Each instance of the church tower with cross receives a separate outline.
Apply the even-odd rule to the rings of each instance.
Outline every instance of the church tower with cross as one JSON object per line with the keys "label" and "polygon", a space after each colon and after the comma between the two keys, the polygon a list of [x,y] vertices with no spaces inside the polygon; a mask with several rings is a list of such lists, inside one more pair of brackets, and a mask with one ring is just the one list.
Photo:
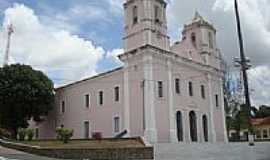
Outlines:
{"label": "church tower with cross", "polygon": [[216,29],[197,12],[192,20],[183,26],[181,39],[170,46],[170,39],[167,33],[167,24],[166,11],[167,3],[163,0],[124,0],[124,30],[123,43],[124,53],[118,56],[123,63],[122,67],[60,87],[56,89],[56,107],[49,115],[45,122],[36,126],[40,129],[40,138],[50,138],[55,137],[54,132],[55,127],[60,126],[74,129],[74,138],[92,138],[93,133],[98,133],[103,137],[109,138],[114,137],[143,137],[148,143],[162,143],[219,142],[227,142],[225,119],[223,87],[223,61],[216,42]]}
{"label": "church tower with cross", "polygon": [[167,5],[165,1],[161,0],[127,0],[124,5],[124,25],[125,23],[124,30],[124,49],[127,51],[140,47],[144,45],[152,45],[169,51],[169,38],[167,34],[167,24],[166,9]]}

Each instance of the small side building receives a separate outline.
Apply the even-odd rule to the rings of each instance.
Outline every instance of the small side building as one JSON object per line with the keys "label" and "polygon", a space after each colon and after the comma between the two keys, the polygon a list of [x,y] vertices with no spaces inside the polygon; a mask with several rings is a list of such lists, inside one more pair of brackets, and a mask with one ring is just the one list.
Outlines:
{"label": "small side building", "polygon": [[255,138],[257,140],[270,140],[270,117],[265,117],[267,118],[262,118],[252,119],[252,124],[254,127],[256,135]]}

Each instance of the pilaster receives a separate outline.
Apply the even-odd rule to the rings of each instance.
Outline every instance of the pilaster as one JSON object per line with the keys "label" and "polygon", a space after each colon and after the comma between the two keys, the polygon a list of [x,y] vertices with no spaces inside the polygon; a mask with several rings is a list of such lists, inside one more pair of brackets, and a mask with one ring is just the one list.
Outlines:
{"label": "pilaster", "polygon": [[223,127],[224,131],[224,142],[227,143],[228,143],[227,131],[226,124],[225,109],[224,100],[223,100],[224,98],[223,81],[224,80],[220,79],[220,85],[219,83],[220,87],[220,91],[221,99],[220,97],[221,101],[220,104],[221,104],[222,120]]}
{"label": "pilaster", "polygon": [[128,130],[127,131],[127,135],[125,136],[129,137],[130,135],[130,109],[129,94],[130,96],[129,91],[129,66],[128,62],[125,62],[124,71],[124,99],[125,97],[124,102],[124,120],[123,118],[124,122],[123,121],[124,125],[124,129]]}
{"label": "pilaster", "polygon": [[175,143],[177,143],[178,142],[176,132],[176,118],[175,114],[176,116],[174,109],[174,99],[173,90],[173,86],[172,81],[173,83],[172,70],[172,64],[170,60],[167,61],[168,69],[168,84],[169,100],[169,116],[170,134],[169,132],[170,136],[170,142]]}
{"label": "pilaster", "polygon": [[183,126],[184,140],[184,142],[189,143],[191,143],[190,130],[189,114],[189,111],[188,110],[184,110],[183,113],[183,123],[184,121]]}
{"label": "pilaster", "polygon": [[213,96],[212,81],[212,77],[209,73],[207,76],[208,80],[208,90],[209,96],[208,94],[209,99],[210,111],[210,118],[209,116],[210,124],[211,135],[210,137],[212,138],[212,142],[215,143],[216,141],[216,134],[214,120],[214,111]]}
{"label": "pilaster", "polygon": [[154,98],[155,98],[154,93],[154,86],[155,82],[153,80],[153,68],[152,64],[153,59],[152,55],[148,54],[150,55],[144,55],[144,78],[145,82],[144,89],[145,95],[144,93],[145,98],[143,99],[145,99],[144,104],[145,102],[145,118],[146,122],[145,123],[145,127],[144,136],[147,141],[151,143],[156,143],[157,141],[156,121],[155,117]]}

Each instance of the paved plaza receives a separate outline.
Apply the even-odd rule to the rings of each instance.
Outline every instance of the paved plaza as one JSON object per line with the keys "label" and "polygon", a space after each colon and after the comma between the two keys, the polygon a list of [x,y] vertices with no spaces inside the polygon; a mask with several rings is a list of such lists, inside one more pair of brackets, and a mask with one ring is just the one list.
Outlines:
{"label": "paved plaza", "polygon": [[266,143],[256,143],[255,147],[251,147],[246,143],[240,143],[218,144],[204,144],[200,143],[188,144],[159,144],[155,146],[155,160],[270,160],[270,142]]}
{"label": "paved plaza", "polygon": [[10,149],[4,148],[1,146],[0,147],[0,160],[56,160],[58,159],[54,159],[43,157],[38,156],[29,154],[22,152]]}
{"label": "paved plaza", "polygon": [[[159,144],[155,145],[155,160],[270,160],[270,142],[268,143],[256,143],[255,147],[251,147],[246,143],[241,143],[219,144],[202,144],[198,143],[190,144]],[[0,147],[0,160],[58,160],[44,157],[37,156],[13,150]]]}

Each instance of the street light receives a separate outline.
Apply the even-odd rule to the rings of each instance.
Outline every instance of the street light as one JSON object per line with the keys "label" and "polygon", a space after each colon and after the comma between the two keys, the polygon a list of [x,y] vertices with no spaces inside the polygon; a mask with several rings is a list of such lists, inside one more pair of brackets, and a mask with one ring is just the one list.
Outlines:
{"label": "street light", "polygon": [[247,71],[251,65],[249,65],[250,60],[245,57],[243,41],[241,29],[241,26],[239,13],[237,0],[234,0],[235,12],[237,24],[237,28],[239,41],[240,53],[240,58],[236,59],[237,60],[236,63],[238,63],[241,67],[242,74],[243,78],[244,85],[245,99],[245,103],[248,108],[248,118],[249,116],[248,124],[248,128],[249,136],[248,134],[249,145],[252,146],[254,145],[254,137],[252,129],[251,118],[251,105],[249,92],[248,79]]}

